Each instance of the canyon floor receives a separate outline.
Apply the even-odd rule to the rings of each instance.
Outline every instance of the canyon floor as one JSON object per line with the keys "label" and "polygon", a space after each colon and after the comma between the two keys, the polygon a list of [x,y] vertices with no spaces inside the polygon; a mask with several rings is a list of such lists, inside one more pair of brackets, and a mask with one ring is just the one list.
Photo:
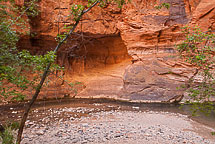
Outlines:
{"label": "canyon floor", "polygon": [[[188,113],[174,105],[153,105],[127,104],[121,104],[117,102],[99,102],[95,100],[82,100],[78,101],[64,100],[60,100],[51,102],[42,101],[37,103],[31,113],[26,123],[26,126],[24,131],[22,144],[68,144],[75,143],[80,144],[87,143],[92,144],[99,143],[110,144],[114,143],[141,144],[167,144],[165,143],[174,144],[211,144],[215,143],[215,136],[211,135],[211,132],[215,130],[214,116],[205,119],[204,117],[193,117]],[[10,106],[9,110],[2,114],[0,118],[2,122],[6,119],[20,119],[23,110],[22,105],[17,106]]]}

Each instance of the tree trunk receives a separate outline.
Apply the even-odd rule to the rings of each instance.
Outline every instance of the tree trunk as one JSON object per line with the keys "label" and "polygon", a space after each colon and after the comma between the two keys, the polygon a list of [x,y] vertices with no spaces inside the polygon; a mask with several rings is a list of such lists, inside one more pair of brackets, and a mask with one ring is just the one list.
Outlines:
{"label": "tree trunk", "polygon": [[[35,93],[29,103],[26,108],[23,116],[21,120],[20,126],[18,132],[17,139],[16,143],[19,144],[21,143],[23,130],[30,110],[32,106],[36,100],[39,94],[44,82],[45,81],[49,71],[50,67],[52,63],[48,63],[48,64],[44,72],[40,82],[37,87]],[[74,26],[73,27],[63,40],[61,41],[60,42],[56,47],[54,51],[55,55],[56,53],[64,42],[68,39],[69,36],[73,33],[80,21],[83,15],[88,12],[101,1],[99,0],[95,2],[92,6],[87,9],[82,11],[77,20]]]}

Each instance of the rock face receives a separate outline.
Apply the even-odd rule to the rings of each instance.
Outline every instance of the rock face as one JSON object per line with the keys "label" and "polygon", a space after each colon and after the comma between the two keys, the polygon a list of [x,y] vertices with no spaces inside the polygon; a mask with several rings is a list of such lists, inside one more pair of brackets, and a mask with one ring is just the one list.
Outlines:
{"label": "rock face", "polygon": [[[132,0],[132,2],[119,9],[116,4],[111,4],[103,9],[96,7],[84,16],[75,34],[71,36],[71,40],[63,46],[58,54],[58,63],[66,67],[66,78],[70,80],[74,79],[78,81],[80,80],[85,83],[86,89],[78,94],[79,97],[87,97],[115,95],[112,97],[134,101],[155,102],[171,102],[178,101],[182,98],[184,90],[176,88],[184,84],[192,77],[195,72],[195,68],[183,62],[178,57],[175,45],[179,43],[183,38],[180,28],[185,25],[199,25],[205,32],[208,28],[215,29],[215,0]],[[58,29],[65,24],[69,25],[72,24],[71,19],[66,16],[71,5],[75,1],[71,0],[57,1],[48,0],[44,1],[40,1],[39,5],[41,13],[35,18],[30,18],[31,32],[37,36],[33,37],[23,37],[20,41],[19,45],[25,49],[31,49],[32,53],[37,54],[43,54],[45,51],[53,49],[56,45],[55,36],[64,30]],[[118,64],[129,59],[132,58],[132,63],[127,63],[128,67],[126,69],[124,63],[120,69],[116,68],[117,72],[111,70],[103,75],[99,74],[99,68],[105,70],[108,66]],[[170,9],[164,9],[158,10],[153,7],[160,2],[167,2],[171,4]],[[98,79],[90,82],[90,75],[94,75]],[[92,73],[85,77],[85,73],[92,70]],[[77,3],[86,3],[82,0],[78,0]],[[116,73],[118,77],[114,79]],[[76,73],[80,76],[75,77]],[[21,2],[17,0],[18,3],[23,3]],[[65,93],[69,93],[67,90]]]}
{"label": "rock face", "polygon": [[[123,97],[133,100],[148,102],[172,102],[181,100],[185,89],[178,89],[176,88],[188,82],[195,72],[195,68],[182,62],[178,57],[174,45],[179,43],[183,39],[183,35],[181,34],[180,29],[182,26],[187,24],[193,26],[198,25],[205,31],[209,28],[214,29],[215,1],[210,1],[204,0],[194,1],[172,0],[174,1],[165,0],[161,2],[167,2],[171,4],[170,10],[162,10],[162,12],[157,10],[148,8],[142,9],[141,8],[136,11],[132,9],[128,10],[127,13],[133,13],[128,16],[127,21],[125,21],[118,23],[118,27],[120,30],[122,38],[125,42],[128,49],[128,53],[132,56],[134,63],[127,68],[124,75],[124,88],[123,86],[124,93]],[[139,2],[138,6],[145,6],[140,3]],[[172,56],[177,58],[172,59]]]}
{"label": "rock face", "polygon": [[125,70],[124,78],[124,86],[123,88],[124,92],[123,97],[136,101],[147,102],[177,102],[182,99],[184,90],[181,86],[187,81],[191,78],[192,75],[195,71],[195,69],[190,67],[184,63],[177,62],[177,59],[166,56],[162,56],[147,56],[143,59],[131,65]]}

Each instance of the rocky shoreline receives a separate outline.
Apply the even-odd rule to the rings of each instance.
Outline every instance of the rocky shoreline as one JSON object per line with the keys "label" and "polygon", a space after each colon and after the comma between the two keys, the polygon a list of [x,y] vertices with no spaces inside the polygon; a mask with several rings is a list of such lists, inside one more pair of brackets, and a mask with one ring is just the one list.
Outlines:
{"label": "rocky shoreline", "polygon": [[[175,144],[180,144],[184,143],[189,144],[211,144],[215,143],[215,137],[210,134],[210,132],[215,130],[202,124],[196,122],[192,120],[185,115],[174,113],[167,112],[145,111],[138,110],[140,107],[132,107],[137,111],[123,111],[118,108],[114,108],[114,110],[106,111],[100,111],[96,112],[95,108],[68,108],[66,107],[58,109],[50,109],[50,114],[43,118],[41,122],[27,120],[27,127],[24,132],[24,138],[21,144],[47,144],[45,143],[54,144],[65,144],[76,143],[80,144],[87,143],[91,144],[100,143],[108,144],[117,143],[121,143],[136,144],[140,143],[149,144],[162,144],[166,143]],[[63,113],[65,117],[52,122],[55,118],[57,113],[59,115]],[[75,117],[74,113],[78,113],[84,114],[79,117]],[[87,116],[83,115],[87,113]]]}

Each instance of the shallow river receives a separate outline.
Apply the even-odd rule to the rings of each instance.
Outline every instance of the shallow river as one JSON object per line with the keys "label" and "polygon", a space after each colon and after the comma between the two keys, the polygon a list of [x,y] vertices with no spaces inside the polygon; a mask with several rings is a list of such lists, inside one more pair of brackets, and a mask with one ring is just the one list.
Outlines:
{"label": "shallow river", "polygon": [[[211,132],[215,130],[215,114],[208,117],[201,115],[197,117],[192,117],[188,105],[182,108],[178,105],[172,104],[133,104],[129,103],[112,101],[103,99],[91,99],[93,100],[85,99],[61,99],[57,100],[41,101],[35,104],[26,123],[26,127],[24,131],[22,143],[33,144],[43,144],[87,143],[129,143],[157,144],[176,143],[180,144],[183,143],[197,144],[208,143],[215,144],[215,136],[211,136]],[[12,104],[5,106],[0,106],[1,113],[0,114],[0,120],[3,124],[7,121],[16,120],[20,119],[23,112],[23,103],[18,104]]]}

